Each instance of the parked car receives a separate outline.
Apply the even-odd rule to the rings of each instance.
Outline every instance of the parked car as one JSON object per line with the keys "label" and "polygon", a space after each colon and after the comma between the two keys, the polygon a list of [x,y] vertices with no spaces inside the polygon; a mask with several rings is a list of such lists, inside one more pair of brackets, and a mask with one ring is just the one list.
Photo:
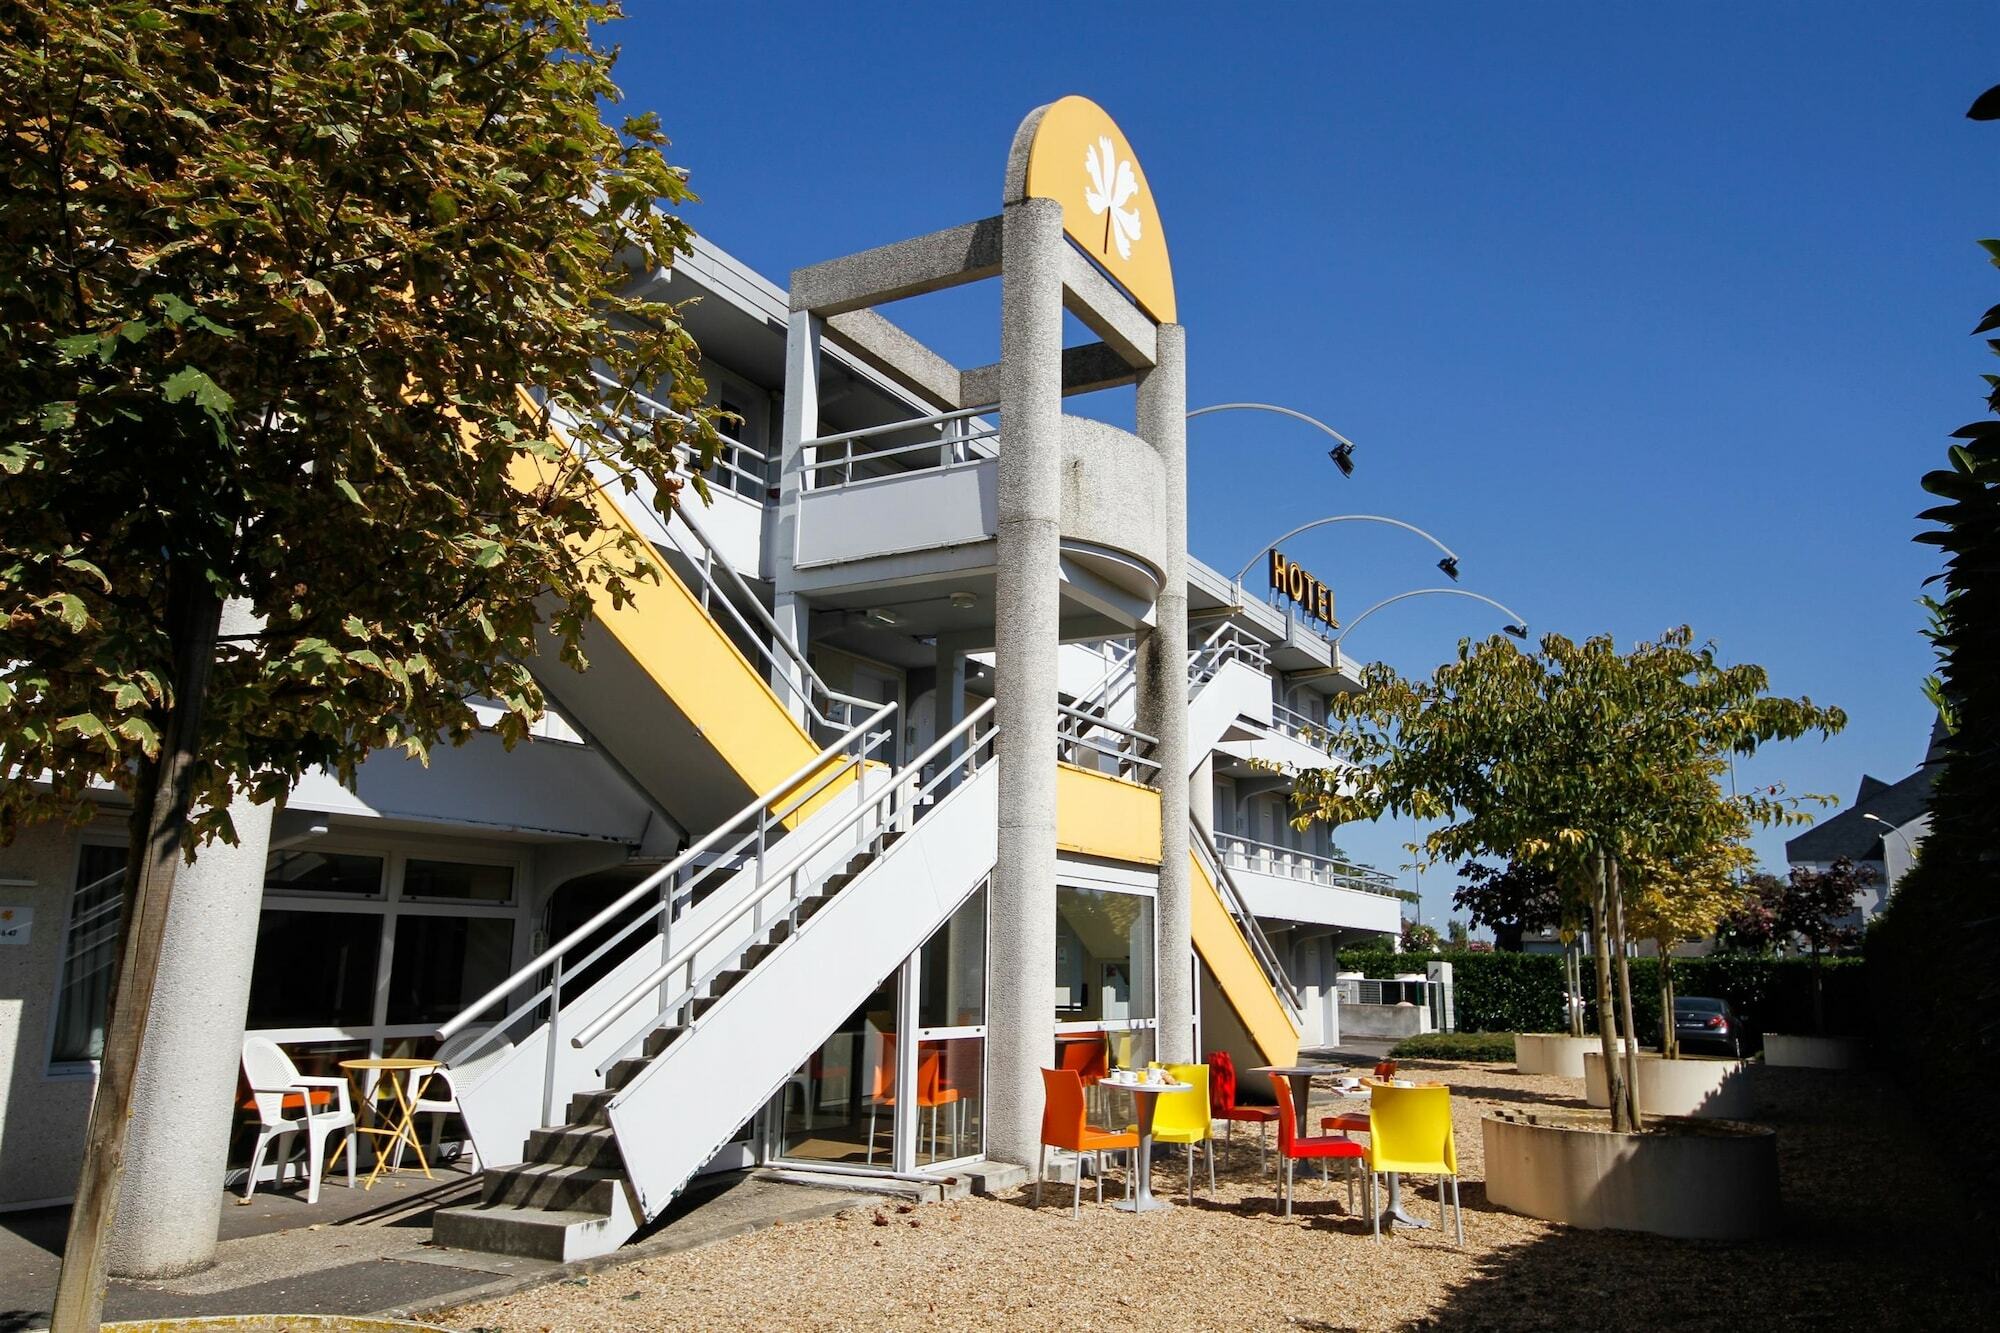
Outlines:
{"label": "parked car", "polygon": [[1706,1051],[1739,1058],[1755,1049],[1757,1043],[1754,1035],[1740,1019],[1726,1000],[1710,997],[1676,996],[1674,1016],[1676,1040],[1682,1049],[1689,1052]]}

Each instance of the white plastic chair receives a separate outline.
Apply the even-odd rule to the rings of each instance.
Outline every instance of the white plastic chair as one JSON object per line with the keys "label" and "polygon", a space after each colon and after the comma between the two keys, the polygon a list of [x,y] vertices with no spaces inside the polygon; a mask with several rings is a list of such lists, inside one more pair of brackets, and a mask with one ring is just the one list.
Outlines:
{"label": "white plastic chair", "polygon": [[[432,1122],[428,1148],[429,1160],[437,1163],[443,1122],[447,1115],[462,1114],[451,1070],[444,1064],[433,1069],[408,1071],[404,1094],[411,1105],[412,1119],[429,1113],[438,1117]],[[406,1142],[397,1140],[391,1154],[391,1169],[401,1169]],[[469,1154],[472,1170],[480,1169],[477,1149],[467,1132],[464,1150]]]}
{"label": "white plastic chair", "polygon": [[[324,1149],[330,1135],[345,1130],[347,1186],[353,1188],[358,1145],[354,1142],[355,1115],[350,1104],[347,1081],[343,1078],[301,1076],[293,1062],[276,1043],[257,1037],[245,1037],[241,1059],[261,1122],[258,1139],[250,1160],[243,1193],[244,1200],[252,1198],[257,1175],[271,1142],[282,1139],[274,1177],[281,1182],[285,1164],[290,1159],[294,1135],[302,1128],[307,1134],[306,1176],[308,1184],[307,1203],[317,1203]],[[333,1089],[335,1105],[327,1110],[314,1110],[314,1089]],[[300,1102],[298,1117],[287,1118],[284,1106],[287,1095],[296,1095]]]}

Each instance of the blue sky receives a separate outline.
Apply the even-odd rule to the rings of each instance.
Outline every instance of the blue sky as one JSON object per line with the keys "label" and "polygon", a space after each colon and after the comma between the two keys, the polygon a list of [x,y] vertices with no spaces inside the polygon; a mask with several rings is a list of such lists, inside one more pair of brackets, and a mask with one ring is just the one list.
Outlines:
{"label": "blue sky", "polygon": [[[2000,129],[1963,120],[1970,99],[2000,77],[2000,11],[1989,5],[1072,6],[902,7],[672,6],[636,1],[617,35],[628,108],[658,110],[703,201],[686,215],[718,244],[780,281],[792,267],[997,212],[1007,144],[1026,110],[1071,91],[1099,100],[1128,133],[1160,204],[1190,344],[1190,404],[1264,398],[1321,416],[1360,444],[1358,473],[1342,480],[1310,429],[1243,413],[1201,419],[1190,428],[1193,551],[1229,571],[1286,528],[1329,513],[1385,512],[1434,531],[1463,555],[1463,585],[1518,608],[1537,632],[1612,633],[1625,644],[1685,621],[1734,659],[1764,663],[1777,690],[1846,708],[1850,726],[1835,740],[1777,747],[1740,767],[1741,779],[1850,798],[1863,771],[1894,780],[1920,760],[1931,716],[1918,688],[1931,663],[1916,599],[1936,560],[1910,539],[1948,432],[1978,415],[1986,351],[1966,334],[2000,287],[1973,241],[2000,230],[1990,206]],[[1342,523],[1296,543],[1290,552],[1334,584],[1343,613],[1438,579],[1430,547],[1389,529]],[[1492,633],[1499,618],[1466,599],[1428,597],[1383,611],[1346,642],[1349,653],[1427,675],[1463,635]],[[997,348],[996,296],[973,292],[892,312],[965,365]],[[1340,830],[1346,849],[1395,870],[1412,829],[1388,824]],[[1449,874],[1426,874],[1426,919],[1443,920]],[[1766,865],[1782,865],[1783,831],[1756,841]]]}

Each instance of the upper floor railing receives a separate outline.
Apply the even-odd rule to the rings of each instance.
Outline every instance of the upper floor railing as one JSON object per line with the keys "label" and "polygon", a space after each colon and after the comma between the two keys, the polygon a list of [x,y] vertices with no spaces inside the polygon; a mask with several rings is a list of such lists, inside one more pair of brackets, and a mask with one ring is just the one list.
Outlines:
{"label": "upper floor railing", "polygon": [[[801,443],[801,466],[806,490],[823,491],[874,478],[914,471],[935,469],[996,456],[999,430],[997,405],[989,404],[813,438]],[[914,441],[892,442],[886,438],[914,431],[936,431],[936,437]]]}
{"label": "upper floor railing", "polygon": [[1227,865],[1233,868],[1318,884],[1326,887],[1346,889],[1392,897],[1407,897],[1393,877],[1373,868],[1224,833],[1217,838],[1220,853]]}
{"label": "upper floor railing", "polygon": [[1189,820],[1190,844],[1202,866],[1210,873],[1224,902],[1274,989],[1288,1006],[1295,1020],[1304,1015],[1303,999],[1279,959],[1278,954],[1230,873],[1226,858],[1219,852],[1215,842],[1199,823]]}
{"label": "upper floor railing", "polygon": [[[767,500],[774,476],[773,459],[768,454],[733,437],[720,426],[716,431],[720,444],[715,461],[705,474],[709,481],[761,504]],[[614,433],[626,419],[642,422],[663,418],[686,424],[686,416],[639,391],[627,389],[599,371],[592,375],[606,393],[605,402],[614,415]],[[682,445],[675,449],[683,464],[693,471],[693,451]]]}
{"label": "upper floor railing", "polygon": [[1160,764],[1149,755],[1158,742],[1156,737],[1109,721],[1100,715],[1068,705],[1058,704],[1058,759],[1083,767],[1112,772],[1117,776],[1150,785],[1156,783]]}
{"label": "upper floor railing", "polygon": [[1190,684],[1197,687],[1212,678],[1229,661],[1238,661],[1268,675],[1270,668],[1269,652],[1264,644],[1232,621],[1225,620],[1214,628],[1189,654],[1189,670]]}

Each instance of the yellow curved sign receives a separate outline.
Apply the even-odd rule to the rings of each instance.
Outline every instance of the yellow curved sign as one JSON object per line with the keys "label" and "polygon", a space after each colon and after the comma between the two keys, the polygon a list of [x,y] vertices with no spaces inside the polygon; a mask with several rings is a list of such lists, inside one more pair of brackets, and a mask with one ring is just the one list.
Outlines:
{"label": "yellow curved sign", "polygon": [[1134,297],[1139,306],[1159,323],[1175,321],[1176,305],[1167,246],[1155,200],[1128,140],[1104,109],[1085,97],[1071,94],[1029,115],[1034,138],[1028,152],[1022,195],[1056,200],[1063,206],[1065,230],[1072,239]]}

